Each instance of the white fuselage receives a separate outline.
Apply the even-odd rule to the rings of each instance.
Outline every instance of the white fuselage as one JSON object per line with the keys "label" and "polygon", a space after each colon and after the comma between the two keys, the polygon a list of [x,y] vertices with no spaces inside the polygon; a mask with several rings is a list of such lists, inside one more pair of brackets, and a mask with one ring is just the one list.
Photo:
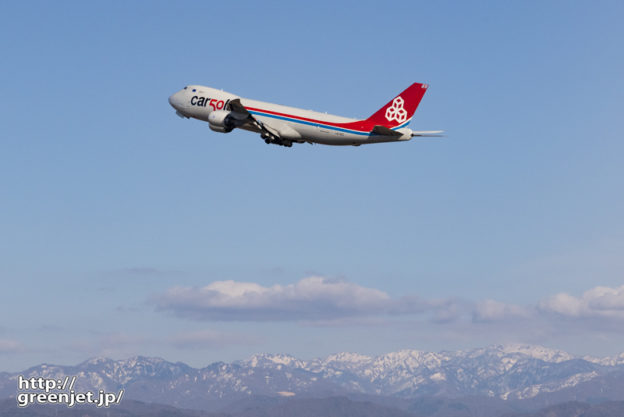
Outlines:
{"label": "white fuselage", "polygon": [[[282,139],[292,142],[305,142],[332,145],[358,145],[372,143],[409,140],[411,136],[411,130],[405,127],[409,121],[392,129],[398,133],[394,136],[388,136],[371,133],[372,126],[360,120],[270,103],[248,99],[220,90],[199,85],[190,85],[170,96],[169,102],[181,116],[209,122],[210,113],[224,109],[229,101],[240,98],[240,103],[258,120]],[[260,132],[259,128],[250,122],[237,127],[251,131]]]}

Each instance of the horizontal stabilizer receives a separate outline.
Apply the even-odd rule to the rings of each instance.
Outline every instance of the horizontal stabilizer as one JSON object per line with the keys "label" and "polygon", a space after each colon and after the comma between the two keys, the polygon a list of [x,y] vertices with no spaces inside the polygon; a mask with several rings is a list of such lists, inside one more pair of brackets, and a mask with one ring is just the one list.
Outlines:
{"label": "horizontal stabilizer", "polygon": [[379,135],[388,136],[402,136],[402,133],[396,131],[384,126],[380,125],[376,125],[371,132],[371,133]]}
{"label": "horizontal stabilizer", "polygon": [[445,131],[439,130],[437,131],[412,131],[411,134],[412,137],[444,137],[443,132]]}

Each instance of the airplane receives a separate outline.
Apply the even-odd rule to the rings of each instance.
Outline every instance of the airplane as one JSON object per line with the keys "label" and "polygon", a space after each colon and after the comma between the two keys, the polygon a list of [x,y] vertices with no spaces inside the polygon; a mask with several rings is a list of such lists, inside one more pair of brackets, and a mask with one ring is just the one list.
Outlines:
{"label": "airplane", "polygon": [[402,141],[407,141],[414,137],[425,137],[440,136],[441,131],[413,131],[407,127],[428,87],[428,84],[414,83],[407,88],[368,118],[360,120],[243,98],[221,90],[199,85],[189,85],[169,97],[169,103],[176,110],[176,114],[183,118],[192,118],[208,122],[210,129],[217,132],[226,133],[238,128],[258,133],[267,144],[273,144],[289,147],[294,143],[359,146],[365,144]]}

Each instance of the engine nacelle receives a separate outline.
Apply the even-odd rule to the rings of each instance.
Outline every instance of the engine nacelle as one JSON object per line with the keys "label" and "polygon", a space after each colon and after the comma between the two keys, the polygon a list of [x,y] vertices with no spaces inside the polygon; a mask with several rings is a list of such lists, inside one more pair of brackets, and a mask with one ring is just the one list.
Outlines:
{"label": "engine nacelle", "polygon": [[208,117],[209,127],[212,130],[217,132],[226,133],[232,131],[236,126],[235,119],[231,116],[230,111],[222,110],[215,110],[210,113]]}
{"label": "engine nacelle", "polygon": [[209,123],[209,128],[213,131],[221,133],[228,133],[233,129],[230,129],[220,126]]}

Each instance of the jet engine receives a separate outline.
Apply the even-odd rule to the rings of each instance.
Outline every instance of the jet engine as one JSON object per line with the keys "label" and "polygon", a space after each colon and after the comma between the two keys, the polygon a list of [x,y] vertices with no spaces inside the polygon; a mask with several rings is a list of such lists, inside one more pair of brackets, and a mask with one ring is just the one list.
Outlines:
{"label": "jet engine", "polygon": [[210,113],[208,117],[209,128],[214,131],[223,133],[227,133],[231,131],[235,128],[237,124],[235,118],[231,116],[231,111],[221,110],[215,110]]}

